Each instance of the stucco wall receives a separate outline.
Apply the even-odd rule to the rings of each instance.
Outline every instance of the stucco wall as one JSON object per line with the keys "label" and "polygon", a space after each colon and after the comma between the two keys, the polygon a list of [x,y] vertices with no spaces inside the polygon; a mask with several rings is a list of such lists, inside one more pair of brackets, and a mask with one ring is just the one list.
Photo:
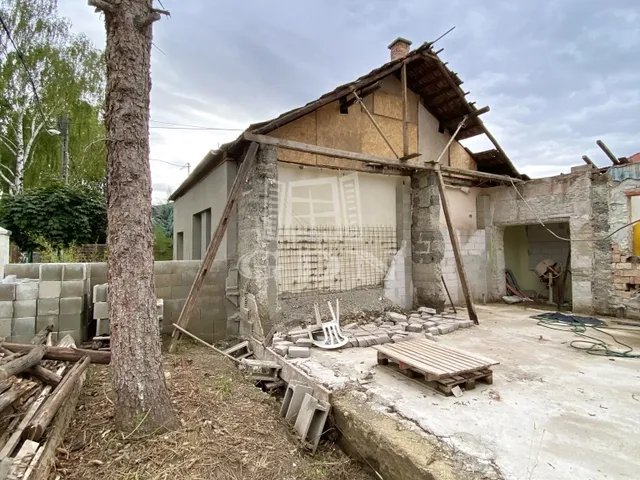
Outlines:
{"label": "stucco wall", "polygon": [[534,180],[517,186],[527,203],[523,202],[511,186],[494,187],[484,191],[491,196],[484,213],[487,224],[487,246],[489,298],[498,301],[505,293],[504,269],[505,265],[504,231],[506,226],[517,225],[539,225],[539,218],[548,223],[569,222],[571,245],[571,288],[574,311],[590,312],[594,310],[592,289],[594,269],[594,232],[591,217],[592,211],[591,174],[586,172]]}
{"label": "stucco wall", "polygon": [[[193,252],[193,234],[194,216],[211,208],[211,216],[210,221],[202,222],[201,228],[203,236],[208,229],[208,240],[212,237],[226,203],[228,192],[236,171],[236,163],[231,161],[226,161],[219,165],[201,181],[174,202],[174,259],[190,260],[194,259]],[[216,259],[227,259],[228,238],[235,235],[235,229],[227,232],[217,254]],[[202,238],[200,242],[201,260],[206,250],[206,242]],[[179,245],[178,236],[181,232],[182,236],[183,254],[179,256],[178,249]]]}

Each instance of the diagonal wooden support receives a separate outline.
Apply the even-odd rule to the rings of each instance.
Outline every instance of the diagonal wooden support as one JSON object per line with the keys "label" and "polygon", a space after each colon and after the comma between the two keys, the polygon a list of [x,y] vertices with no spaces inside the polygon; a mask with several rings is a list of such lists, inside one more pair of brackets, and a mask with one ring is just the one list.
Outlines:
{"label": "diagonal wooden support", "polygon": [[[244,184],[249,174],[253,169],[255,159],[259,144],[252,141],[248,150],[236,176],[230,192],[223,212],[213,237],[207,249],[206,253],[177,322],[177,326],[186,329],[190,317],[195,307],[198,296],[204,284],[205,278],[214,260],[227,228],[228,222],[240,191],[240,187]],[[174,328],[169,346],[169,352],[173,353],[182,333],[179,329]]]}

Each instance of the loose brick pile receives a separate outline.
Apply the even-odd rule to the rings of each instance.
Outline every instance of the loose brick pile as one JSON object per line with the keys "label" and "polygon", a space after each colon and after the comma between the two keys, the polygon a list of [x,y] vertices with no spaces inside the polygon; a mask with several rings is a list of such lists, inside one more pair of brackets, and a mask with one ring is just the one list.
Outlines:
{"label": "loose brick pile", "polygon": [[[381,316],[365,324],[350,323],[341,327],[343,335],[349,339],[348,343],[342,348],[355,347],[365,347],[393,342],[399,342],[420,336],[426,337],[434,340],[436,336],[446,334],[461,328],[468,328],[474,325],[472,321],[460,318],[451,314],[437,314],[435,310],[424,307],[420,307],[417,312],[413,312],[408,315],[392,312],[387,312]],[[297,328],[285,333],[276,333],[273,338],[273,348],[278,354],[292,358],[306,358],[310,356],[310,349],[313,345],[307,328]],[[320,335],[321,330],[317,327]]]}
{"label": "loose brick pile", "polygon": [[637,259],[637,257],[630,257],[621,254],[618,244],[612,244],[612,260],[613,282],[616,295],[621,298],[630,299],[636,297],[640,294],[640,263],[628,261],[630,258]]}

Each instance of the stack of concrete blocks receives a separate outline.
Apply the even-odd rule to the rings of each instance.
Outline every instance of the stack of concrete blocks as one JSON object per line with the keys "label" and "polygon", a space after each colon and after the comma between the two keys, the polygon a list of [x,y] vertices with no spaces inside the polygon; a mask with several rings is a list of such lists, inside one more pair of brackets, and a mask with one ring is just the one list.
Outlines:
{"label": "stack of concrete blocks", "polygon": [[288,423],[294,425],[294,429],[298,434],[304,446],[312,451],[312,453],[316,451],[321,436],[324,430],[324,426],[329,415],[330,405],[326,402],[317,399],[313,397],[313,389],[298,382],[292,381],[287,388],[280,411],[280,415],[284,417]]}
{"label": "stack of concrete blocks", "polygon": [[[96,284],[93,288],[93,318],[96,322],[96,337],[104,337],[110,335],[109,320],[108,286],[109,284],[105,283],[103,284]],[[157,311],[157,318],[161,323],[164,316],[164,301],[162,298],[158,298],[156,303]]]}
{"label": "stack of concrete blocks", "polygon": [[[342,334],[349,340],[344,348],[353,347],[365,347],[384,344],[391,342],[399,342],[420,336],[435,340],[436,336],[452,332],[460,328],[470,328],[474,322],[447,313],[439,314],[433,309],[421,306],[418,310],[407,315],[394,312],[386,312],[384,316],[363,324],[351,323],[341,327]],[[287,356],[291,358],[306,358],[310,356],[309,348],[314,345],[309,336],[309,328],[296,328],[286,333],[275,333],[272,345],[275,352],[282,356]]]}

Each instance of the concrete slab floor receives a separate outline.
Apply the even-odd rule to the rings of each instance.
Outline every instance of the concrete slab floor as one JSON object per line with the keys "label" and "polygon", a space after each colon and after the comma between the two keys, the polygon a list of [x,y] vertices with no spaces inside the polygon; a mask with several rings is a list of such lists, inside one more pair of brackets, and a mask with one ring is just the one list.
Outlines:
{"label": "concrete slab floor", "polygon": [[[546,480],[585,479],[636,479],[640,470],[640,414],[640,359],[612,359],[592,355],[570,348],[569,342],[577,337],[572,333],[553,330],[539,326],[529,317],[539,312],[520,306],[489,305],[478,307],[481,326],[460,330],[439,338],[439,342],[500,361],[494,369],[494,384],[489,386],[479,383],[460,398],[445,397],[389,369],[377,365],[376,352],[371,348],[354,348],[337,351],[313,350],[311,358],[295,362],[326,385],[336,390],[355,383],[363,371],[371,370],[375,375],[370,383],[360,386],[366,392],[371,408],[408,420],[462,452],[495,465],[507,479]],[[610,330],[620,340],[640,350],[640,332],[628,330]]]}

